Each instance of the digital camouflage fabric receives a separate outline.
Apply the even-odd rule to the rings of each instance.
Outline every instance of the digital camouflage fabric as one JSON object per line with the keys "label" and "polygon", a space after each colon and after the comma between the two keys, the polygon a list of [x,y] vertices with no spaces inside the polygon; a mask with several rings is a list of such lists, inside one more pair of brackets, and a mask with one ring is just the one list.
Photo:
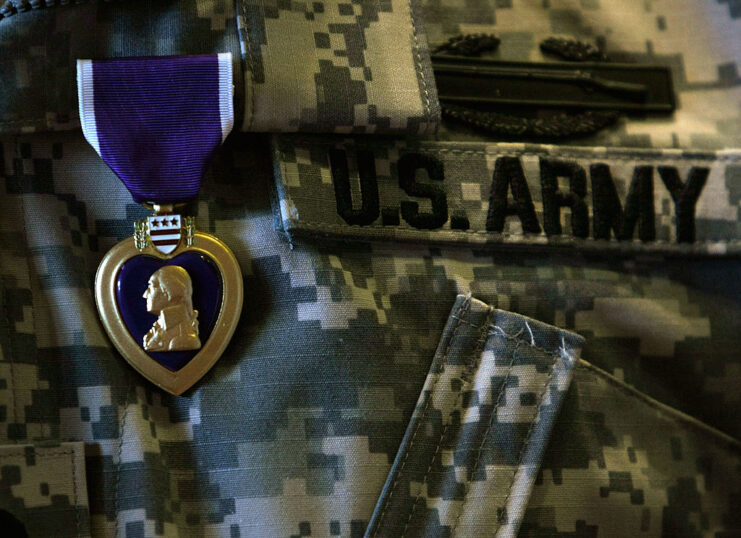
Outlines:
{"label": "digital camouflage fabric", "polygon": [[354,133],[404,132],[422,135],[434,132],[439,121],[440,111],[420,13],[416,3],[408,0],[370,0],[297,2],[276,0],[237,0],[241,45],[244,59],[246,97],[243,130],[258,131],[292,131]]}
{"label": "digital camouflage fabric", "polygon": [[[377,3],[233,3],[194,1],[116,3],[4,2],[0,34],[0,248],[0,523],[19,536],[196,536],[253,537],[326,536],[733,536],[741,534],[741,351],[741,265],[733,249],[709,251],[704,241],[738,234],[739,182],[736,165],[717,156],[738,153],[738,40],[741,19],[734,3],[552,1]],[[198,198],[182,211],[233,249],[244,275],[245,306],[233,340],[213,370],[181,397],[170,396],[143,379],[114,351],[97,318],[92,289],[97,264],[113,243],[131,236],[133,220],[146,215],[75,127],[74,58],[229,51],[251,53],[235,66],[235,103],[245,115],[254,81],[257,119],[295,118],[308,130],[320,130],[320,118],[337,118],[333,146],[326,134],[232,134],[217,154]],[[347,217],[364,219],[370,160],[355,159],[355,147],[414,148],[454,143],[496,149],[499,143],[447,122],[437,140],[416,138],[423,127],[419,77],[399,101],[419,106],[378,113],[406,132],[405,139],[376,135],[355,120],[370,117],[370,100],[394,105],[393,90],[417,72],[408,54],[468,31],[493,31],[503,40],[494,57],[539,60],[538,40],[555,34],[603,43],[610,58],[669,64],[679,92],[679,110],[673,117],[628,118],[594,136],[548,146],[560,155],[618,146],[580,161],[590,189],[592,164],[608,165],[619,204],[627,211],[633,167],[612,157],[640,150],[653,170],[653,222],[640,212],[629,248],[585,248],[583,238],[573,239],[574,207],[543,208],[540,159],[522,164],[535,218],[544,236],[517,244],[437,239],[459,229],[462,205],[471,229],[486,228],[496,160],[479,154],[444,160],[445,180],[415,167],[411,193],[400,186],[390,154],[374,156],[380,212],[373,235],[338,214],[338,192]],[[302,101],[316,95],[330,51],[345,80],[358,82],[364,74],[349,63],[383,66],[396,48],[407,75],[392,83],[362,82],[368,101],[337,88],[344,100],[319,110]],[[678,211],[659,169],[671,159],[682,185],[688,185],[691,167],[712,168],[694,204]],[[297,102],[279,94],[272,103],[289,103],[284,115],[269,111],[271,91],[291,91],[296,75],[315,83]],[[416,50],[412,26],[394,43],[378,44],[377,35],[419,10]],[[308,25],[320,37],[292,72],[288,55]],[[545,215],[557,215],[565,245],[550,248]],[[442,224],[424,215],[438,215],[429,186],[443,190],[449,211]],[[328,147],[346,150],[346,169],[329,170]],[[570,193],[569,177],[557,173],[551,201]],[[640,237],[640,222],[667,243],[666,250]],[[586,195],[588,238],[594,237],[595,202]],[[695,236],[680,243],[678,235],[692,216]],[[307,213],[320,224],[310,233],[299,233]],[[251,80],[259,58],[266,72],[264,83]],[[522,220],[509,208],[503,223],[516,228]],[[320,11],[344,18],[331,29]],[[517,206],[510,180],[504,207]],[[426,114],[434,118],[438,104],[433,96]],[[245,31],[259,39],[245,50]]]}
{"label": "digital camouflage fabric", "polygon": [[[688,525],[682,502],[693,502],[695,526],[702,535],[702,514],[730,531],[739,528],[734,517],[739,488],[737,445],[712,428],[738,436],[738,286],[734,283],[739,263],[729,259],[610,259],[588,254],[559,255],[533,252],[478,252],[467,248],[389,243],[295,243],[293,249],[275,233],[269,199],[272,174],[267,141],[243,135],[230,139],[214,163],[195,211],[199,228],[215,232],[233,247],[245,274],[246,306],[236,337],[214,370],[182,398],[165,395],[130,370],[105,339],[93,308],[91,285],[96,263],[109,246],[130,233],[130,220],[144,214],[78,133],[30,136],[4,141],[3,297],[8,321],[2,342],[5,377],[5,444],[24,443],[50,438],[84,440],[92,535],[134,536],[203,534],[233,536],[362,535],[385,492],[384,487],[429,374],[438,375],[433,359],[445,337],[444,325],[455,322],[457,294],[468,293],[498,308],[533,318],[531,329],[559,335],[538,322],[580,332],[585,336],[583,357],[611,372],[610,383],[548,390],[551,398],[567,392],[563,413],[542,432],[543,471],[532,456],[533,495],[516,498],[525,512],[523,532],[573,532],[589,526],[610,537],[626,518],[606,519],[605,502],[644,518],[640,495],[622,491],[609,473],[626,473],[651,503],[649,535]],[[522,416],[522,424],[531,424],[552,360],[523,343],[516,354],[492,331],[480,367],[483,397],[451,382],[439,398],[461,391],[461,402],[446,405],[471,407],[473,446],[456,451],[461,462],[432,484],[456,484],[448,501],[431,492],[413,503],[419,529],[436,529],[439,506],[457,510],[455,496],[496,474],[496,458],[469,480],[465,461],[472,466],[498,388],[503,386],[501,361],[516,358],[526,375],[509,379],[496,416]],[[482,450],[497,450],[508,479],[527,433],[523,425],[502,436],[488,436]],[[565,509],[539,490],[564,484],[544,481],[551,466],[584,474],[562,498]],[[685,416],[667,406],[663,420],[645,394],[709,424],[687,435]],[[435,441],[436,430],[456,417],[435,415],[421,433]],[[468,333],[483,334],[486,306],[470,299],[479,313]],[[428,447],[411,469],[422,475],[432,462]],[[407,486],[414,496],[429,489],[418,480]],[[641,391],[632,395],[613,389],[627,382]],[[569,502],[571,494],[595,500],[595,504]],[[505,420],[492,422],[493,432],[507,431]],[[630,461],[630,446],[640,458],[640,469]],[[535,386],[520,397],[519,382]],[[463,348],[460,362],[477,357]],[[513,324],[524,318],[501,314]],[[503,328],[516,335],[523,325]],[[519,337],[531,342],[526,326]]]}
{"label": "digital camouflage fabric", "polygon": [[[494,32],[502,42],[490,57],[507,60],[548,60],[538,44],[555,35],[600,43],[613,61],[664,64],[672,69],[678,109],[671,117],[659,116],[627,119],[591,138],[581,138],[566,144],[630,147],[678,147],[709,150],[741,147],[738,26],[741,16],[734,0],[719,0],[704,6],[690,0],[621,1],[619,8],[603,0],[466,0],[422,0],[418,2],[281,2],[206,0],[147,2],[145,7],[127,2],[4,0],[0,5],[0,75],[5,83],[0,90],[0,132],[12,133],[37,129],[78,129],[74,68],[75,58],[231,52],[236,61],[242,52],[241,70],[235,67],[235,104],[238,118],[245,117],[244,128],[297,131],[368,132],[391,130],[420,134],[433,131],[440,114],[427,49],[461,33]],[[459,140],[478,136],[453,124],[446,124],[440,138]],[[292,37],[269,42],[270,35]]]}
{"label": "digital camouflage fabric", "polygon": [[582,361],[578,367],[558,420],[531,496],[521,530],[520,536],[732,536],[738,533],[738,486],[741,476],[738,460],[739,444],[736,439],[722,435],[690,417],[680,414],[628,387],[600,369]]}
{"label": "digital camouflage fabric", "polygon": [[433,133],[439,124],[440,112],[421,16],[417,4],[408,0],[311,2],[202,0],[147,2],[146,6],[92,1],[79,5],[46,1],[47,8],[18,13],[18,8],[31,8],[34,2],[0,1],[0,15],[16,13],[2,21],[0,31],[0,75],[4,83],[0,89],[0,132],[79,128],[75,67],[76,59],[152,55],[176,55],[230,51],[234,59],[235,115],[244,130],[257,131],[360,132]]}

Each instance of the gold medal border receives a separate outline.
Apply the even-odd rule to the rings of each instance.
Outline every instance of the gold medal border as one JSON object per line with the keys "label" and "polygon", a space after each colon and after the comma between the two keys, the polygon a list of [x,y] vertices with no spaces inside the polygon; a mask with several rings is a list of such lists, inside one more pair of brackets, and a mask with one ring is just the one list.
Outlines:
{"label": "gold medal border", "polygon": [[[234,255],[226,244],[211,234],[196,231],[193,246],[185,246],[183,242],[171,253],[166,255],[159,252],[150,244],[142,251],[137,250],[133,237],[125,239],[114,246],[103,258],[96,274],[95,295],[99,316],[117,350],[140,374],[159,387],[174,395],[180,395],[205,375],[220,357],[230,341],[240,317],[243,301],[243,283],[240,267]],[[172,371],[161,365],[148,355],[130,333],[118,309],[115,290],[118,273],[125,262],[138,255],[150,255],[165,261],[185,252],[201,252],[214,261],[222,279],[222,304],[214,327],[208,339],[198,353],[178,371]]]}

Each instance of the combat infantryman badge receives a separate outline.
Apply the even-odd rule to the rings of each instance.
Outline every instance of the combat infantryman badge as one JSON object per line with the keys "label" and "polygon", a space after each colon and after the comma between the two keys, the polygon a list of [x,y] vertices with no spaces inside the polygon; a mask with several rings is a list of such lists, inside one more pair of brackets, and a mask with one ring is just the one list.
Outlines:
{"label": "combat infantryman badge", "polygon": [[177,214],[174,209],[196,196],[209,159],[231,130],[233,123],[231,54],[103,60],[78,60],[78,89],[81,123],[87,140],[127,186],[135,200],[154,210],[154,215],[134,223],[134,236],[115,245],[104,257],[96,275],[95,296],[101,320],[111,340],[123,357],[146,378],[171,394],[181,394],[201,378],[221,356],[235,329],[242,308],[243,286],[239,264],[230,249],[215,236],[195,230],[195,219]]}

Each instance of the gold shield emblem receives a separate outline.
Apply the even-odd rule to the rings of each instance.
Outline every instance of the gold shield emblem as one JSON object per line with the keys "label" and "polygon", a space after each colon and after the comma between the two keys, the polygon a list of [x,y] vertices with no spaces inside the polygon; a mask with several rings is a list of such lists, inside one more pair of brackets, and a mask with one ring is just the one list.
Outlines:
{"label": "gold shield emblem", "polygon": [[[229,248],[215,236],[195,231],[191,219],[186,219],[188,223],[184,237],[168,254],[152,243],[146,221],[135,224],[135,236],[124,240],[112,248],[103,259],[96,274],[95,295],[100,318],[114,346],[135,369],[154,384],[175,395],[181,394],[199,380],[217,361],[229,343],[238,322],[243,302],[243,282],[238,262]],[[194,290],[193,277],[213,271],[212,283],[218,281],[219,286],[213,285]],[[207,306],[202,314],[194,305],[194,297]],[[211,269],[198,268],[194,258],[200,257]],[[136,279],[125,280],[130,273],[136,273]],[[134,272],[130,267],[139,264]]]}

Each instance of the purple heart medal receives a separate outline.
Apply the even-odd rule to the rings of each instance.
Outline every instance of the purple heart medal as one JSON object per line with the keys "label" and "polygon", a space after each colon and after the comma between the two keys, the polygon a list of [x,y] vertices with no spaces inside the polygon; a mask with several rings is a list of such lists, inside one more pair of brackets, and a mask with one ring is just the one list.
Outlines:
{"label": "purple heart medal", "polygon": [[231,53],[191,56],[128,58],[104,60],[77,60],[80,120],[85,137],[131,192],[133,199],[154,211],[153,215],[134,223],[134,236],[120,242],[104,256],[96,274],[95,295],[100,318],[112,342],[124,358],[147,379],[176,396],[192,386],[214,365],[228,344],[240,316],[243,298],[243,282],[238,262],[228,247],[214,236],[195,230],[194,219],[175,214],[175,208],[196,197],[210,158],[232,129],[233,122]]}

